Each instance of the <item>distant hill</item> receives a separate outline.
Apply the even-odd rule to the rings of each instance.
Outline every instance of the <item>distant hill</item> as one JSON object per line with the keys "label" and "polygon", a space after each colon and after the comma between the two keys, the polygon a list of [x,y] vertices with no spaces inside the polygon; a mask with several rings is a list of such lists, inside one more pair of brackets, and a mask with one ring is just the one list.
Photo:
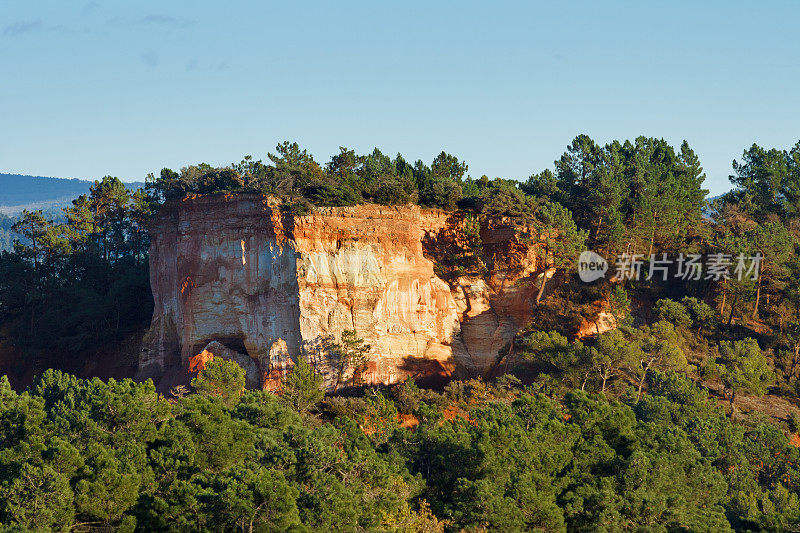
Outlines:
{"label": "distant hill", "polygon": [[[44,209],[69,205],[73,199],[88,192],[93,181],[0,173],[0,213],[15,214],[25,209]],[[134,189],[145,186],[143,182],[125,183],[129,188]]]}

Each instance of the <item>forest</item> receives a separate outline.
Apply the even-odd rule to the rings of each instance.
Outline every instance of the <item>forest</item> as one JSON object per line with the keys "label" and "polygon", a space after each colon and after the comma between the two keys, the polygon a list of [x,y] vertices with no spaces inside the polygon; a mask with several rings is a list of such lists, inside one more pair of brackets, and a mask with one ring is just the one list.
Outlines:
{"label": "forest", "polygon": [[[643,137],[601,145],[580,134],[550,168],[522,180],[469,176],[467,163],[443,151],[429,164],[375,151],[363,156],[343,147],[323,165],[295,143],[282,143],[262,161],[249,156],[224,168],[200,164],[147,176],[145,188],[132,192],[113,176],[100,179],[57,218],[26,210],[11,228],[22,237],[0,256],[0,330],[25,357],[0,383],[0,522],[10,530],[245,531],[623,531],[783,531],[800,529],[800,306],[798,244],[800,233],[800,142],[789,149],[750,146],[732,163],[731,192],[709,201],[700,159],[685,141],[677,148],[660,139]],[[244,371],[232,362],[216,359],[195,371],[190,385],[160,395],[151,382],[74,377],[99,345],[112,350],[147,327],[153,305],[148,282],[148,221],[162,205],[190,195],[220,193],[274,195],[288,216],[303,216],[322,206],[415,204],[462,214],[466,221],[513,220],[522,240],[543,236],[541,260],[560,274],[552,293],[538,292],[532,320],[503,351],[511,356],[505,372],[490,380],[453,381],[441,390],[424,389],[410,380],[392,387],[352,387],[348,394],[326,395],[314,369],[300,359],[278,393],[244,390]],[[660,258],[695,256],[726,265],[725,273],[682,276],[680,263],[668,265],[664,276],[612,277],[616,256],[640,257],[642,273],[652,273]],[[481,275],[492,265],[473,226],[465,223],[461,249],[437,262],[437,275]],[[617,327],[586,338],[577,339],[576,330],[598,300],[606,301]],[[576,272],[578,253],[591,249],[609,260],[611,273],[592,283],[582,283]],[[760,258],[758,276],[735,276],[737,257]],[[356,335],[342,348],[348,365],[361,365]],[[19,376],[31,370],[37,376],[21,387]]]}

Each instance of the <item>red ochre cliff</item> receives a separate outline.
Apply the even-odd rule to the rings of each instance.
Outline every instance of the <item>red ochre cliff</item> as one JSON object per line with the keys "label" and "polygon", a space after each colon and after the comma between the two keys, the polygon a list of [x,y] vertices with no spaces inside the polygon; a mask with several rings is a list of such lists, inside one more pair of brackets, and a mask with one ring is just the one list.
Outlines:
{"label": "red ochre cliff", "polygon": [[500,221],[480,228],[484,254],[491,259],[489,271],[481,277],[449,277],[449,284],[434,273],[434,261],[458,243],[460,218],[450,213],[413,206],[362,205],[351,207],[319,208],[306,217],[286,214],[268,196],[219,194],[193,197],[165,205],[151,228],[150,273],[155,306],[151,326],[144,339],[137,375],[167,381],[167,376],[186,372],[190,358],[204,352],[236,360],[247,370],[248,386],[272,388],[298,357],[306,357],[325,377],[329,388],[335,380],[328,347],[346,330],[354,330],[370,347],[370,360],[364,382],[391,384],[413,376],[488,376],[497,366],[500,352],[529,318],[538,286],[535,253],[516,239],[514,231]]}

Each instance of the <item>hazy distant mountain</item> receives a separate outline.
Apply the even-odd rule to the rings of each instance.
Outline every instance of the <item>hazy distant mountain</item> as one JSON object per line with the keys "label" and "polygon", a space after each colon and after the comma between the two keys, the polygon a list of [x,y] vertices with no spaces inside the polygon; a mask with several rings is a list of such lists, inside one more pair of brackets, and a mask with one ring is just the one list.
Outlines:
{"label": "hazy distant mountain", "polygon": [[[69,179],[0,173],[0,213],[14,214],[26,209],[44,209],[54,207],[68,206],[74,198],[89,191],[92,181],[75,179]],[[130,188],[134,189],[145,186],[143,182],[125,183]]]}

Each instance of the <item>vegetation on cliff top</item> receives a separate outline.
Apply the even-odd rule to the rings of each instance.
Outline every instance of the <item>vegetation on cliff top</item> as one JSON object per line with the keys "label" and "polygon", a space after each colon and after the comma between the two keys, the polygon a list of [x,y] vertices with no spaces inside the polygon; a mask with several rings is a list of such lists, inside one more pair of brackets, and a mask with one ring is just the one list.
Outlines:
{"label": "vegetation on cliff top", "polygon": [[506,179],[472,178],[467,175],[468,166],[455,156],[442,152],[428,165],[419,160],[411,164],[399,154],[392,158],[375,149],[371,154],[360,155],[344,147],[323,166],[296,143],[284,142],[276,147],[276,153],[269,153],[267,163],[248,156],[239,163],[220,168],[204,164],[186,166],[178,172],[165,168],[156,176],[148,175],[147,187],[159,201],[167,201],[193,193],[234,192],[256,192],[281,198],[287,207],[302,215],[313,206],[345,206],[368,202],[389,205],[412,203],[449,210],[459,209],[487,216],[531,218],[547,200],[569,209],[580,228],[590,232],[594,240],[618,245],[620,239],[636,239],[658,247],[666,242],[676,243],[692,235],[692,229],[699,222],[706,192],[701,187],[704,176],[696,156],[686,142],[677,151],[663,140],[642,137],[622,143],[615,141],[602,148],[583,135],[576,138],[564,155],[555,164],[555,173],[548,170],[532,176],[524,183]]}

